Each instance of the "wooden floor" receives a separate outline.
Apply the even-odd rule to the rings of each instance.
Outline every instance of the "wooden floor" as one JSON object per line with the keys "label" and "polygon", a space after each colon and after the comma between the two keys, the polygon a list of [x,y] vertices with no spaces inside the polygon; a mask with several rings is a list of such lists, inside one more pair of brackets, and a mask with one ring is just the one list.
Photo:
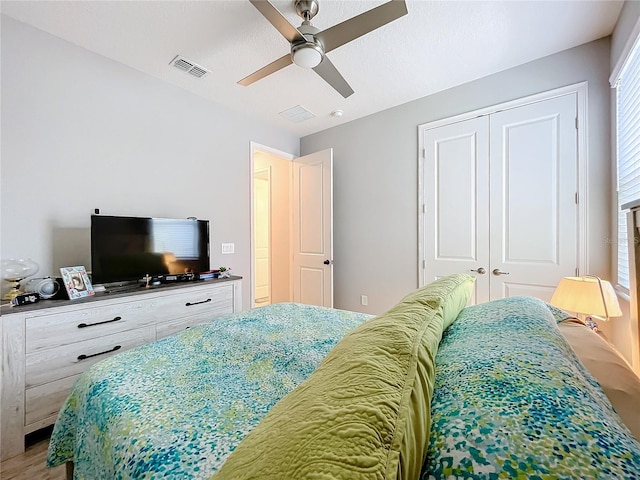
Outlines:
{"label": "wooden floor", "polygon": [[66,469],[65,464],[52,469],[47,468],[45,464],[49,439],[48,437],[37,441],[32,445],[28,447],[24,454],[19,455],[0,463],[0,479],[5,480],[66,480]]}

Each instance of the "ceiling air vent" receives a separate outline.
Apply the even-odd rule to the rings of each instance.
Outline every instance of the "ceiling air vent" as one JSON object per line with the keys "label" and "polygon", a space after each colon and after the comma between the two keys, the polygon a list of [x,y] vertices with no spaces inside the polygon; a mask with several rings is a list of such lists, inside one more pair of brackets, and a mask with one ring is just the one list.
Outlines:
{"label": "ceiling air vent", "polygon": [[299,105],[281,112],[280,111],[280,115],[294,123],[298,123],[315,117],[315,115],[304,107]]}
{"label": "ceiling air vent", "polygon": [[210,71],[199,65],[187,60],[179,55],[178,55],[169,63],[177,68],[198,78],[201,78],[210,73]]}

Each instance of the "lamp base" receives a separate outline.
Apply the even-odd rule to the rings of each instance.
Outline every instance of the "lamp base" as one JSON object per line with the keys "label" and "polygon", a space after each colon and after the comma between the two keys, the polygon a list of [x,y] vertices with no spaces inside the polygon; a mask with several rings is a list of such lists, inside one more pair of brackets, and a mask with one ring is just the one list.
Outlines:
{"label": "lamp base", "polygon": [[11,300],[22,293],[20,290],[20,284],[21,278],[20,280],[16,279],[4,279],[8,282],[9,282],[13,284],[11,289],[2,297],[2,300]]}
{"label": "lamp base", "polygon": [[11,300],[21,294],[21,293],[17,287],[13,287],[12,289],[5,294],[2,298],[2,300]]}

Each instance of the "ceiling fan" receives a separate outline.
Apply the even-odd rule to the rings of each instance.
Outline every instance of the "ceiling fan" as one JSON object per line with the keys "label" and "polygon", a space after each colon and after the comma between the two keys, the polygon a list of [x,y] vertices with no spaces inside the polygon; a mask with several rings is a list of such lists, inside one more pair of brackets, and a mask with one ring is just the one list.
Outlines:
{"label": "ceiling fan", "polygon": [[311,19],[318,13],[319,5],[318,0],[295,0],[296,13],[304,19],[301,26],[297,28],[292,25],[273,4],[266,0],[249,0],[254,6],[291,44],[291,52],[260,69],[239,81],[240,85],[247,86],[293,63],[306,68],[311,68],[345,98],[353,94],[353,90],[326,55],[333,50],[408,13],[405,0],[392,0],[322,31],[311,25]]}

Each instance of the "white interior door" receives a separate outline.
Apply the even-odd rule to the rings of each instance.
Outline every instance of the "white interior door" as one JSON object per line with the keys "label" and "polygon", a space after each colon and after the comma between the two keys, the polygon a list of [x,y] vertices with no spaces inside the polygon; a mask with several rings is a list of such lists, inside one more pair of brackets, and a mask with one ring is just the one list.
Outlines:
{"label": "white interior door", "polygon": [[254,176],[254,233],[255,263],[254,267],[255,279],[254,306],[263,306],[271,303],[271,253],[270,248],[271,230],[271,220],[270,215],[271,207],[270,200],[271,196],[270,187],[270,166],[268,168],[257,170]]}
{"label": "white interior door", "polygon": [[333,307],[333,247],[332,224],[333,219],[332,200],[332,148],[295,159],[293,163],[293,181],[292,196],[293,200],[292,245],[293,254],[292,269],[293,300],[300,303],[330,307]]}
{"label": "white interior door", "polygon": [[527,294],[549,301],[561,277],[575,275],[578,262],[577,154],[576,95],[570,94],[495,113],[490,116],[491,185],[490,192],[491,216],[490,220],[491,230],[491,299]]}
{"label": "white interior door", "polygon": [[485,116],[424,131],[425,154],[423,175],[424,201],[424,243],[425,255],[424,284],[454,273],[468,273],[477,276],[476,283],[471,303],[481,303],[489,300],[489,189],[489,119]]}

